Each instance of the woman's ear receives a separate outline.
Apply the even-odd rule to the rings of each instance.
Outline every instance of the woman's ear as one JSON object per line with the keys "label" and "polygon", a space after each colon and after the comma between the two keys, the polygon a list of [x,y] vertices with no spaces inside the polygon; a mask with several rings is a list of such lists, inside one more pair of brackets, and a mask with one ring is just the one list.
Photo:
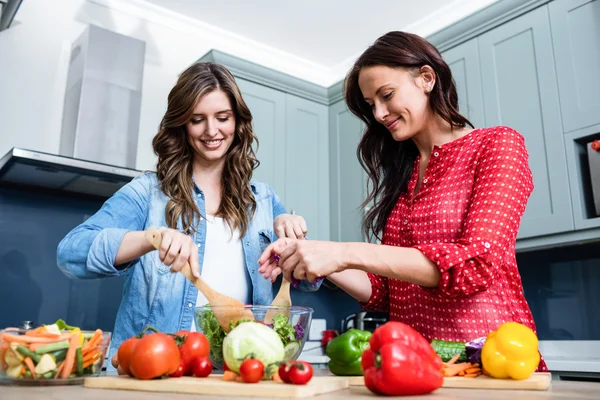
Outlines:
{"label": "woman's ear", "polygon": [[430,93],[433,89],[436,82],[436,75],[434,70],[428,65],[425,65],[420,68],[420,75],[423,86],[423,89],[426,94]]}

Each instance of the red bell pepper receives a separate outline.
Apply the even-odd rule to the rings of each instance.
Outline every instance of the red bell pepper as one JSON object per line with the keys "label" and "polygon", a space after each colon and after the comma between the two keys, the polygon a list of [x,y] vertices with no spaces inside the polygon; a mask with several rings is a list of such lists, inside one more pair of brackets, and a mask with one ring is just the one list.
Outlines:
{"label": "red bell pepper", "polygon": [[417,395],[430,393],[443,385],[443,376],[441,371],[442,361],[425,338],[411,327],[401,322],[393,321],[387,323],[376,329],[370,340],[370,348],[364,351],[361,361],[367,388],[376,394],[393,395]]}

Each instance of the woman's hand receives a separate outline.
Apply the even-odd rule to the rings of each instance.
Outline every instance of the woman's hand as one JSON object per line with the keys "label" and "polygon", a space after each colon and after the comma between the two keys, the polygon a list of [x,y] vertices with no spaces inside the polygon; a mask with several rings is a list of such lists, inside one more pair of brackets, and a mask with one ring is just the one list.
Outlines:
{"label": "woman's hand", "polygon": [[198,247],[194,242],[191,236],[186,235],[174,229],[162,227],[157,229],[161,234],[162,240],[159,252],[160,260],[166,265],[171,267],[171,272],[179,272],[187,262],[189,263],[194,277],[199,277]]}
{"label": "woman's hand", "polygon": [[118,375],[128,375],[120,368],[118,360],[118,353],[115,353],[112,358],[111,361],[112,366],[115,368],[116,368]]}
{"label": "woman's hand", "polygon": [[278,238],[284,238],[301,239],[305,237],[307,233],[307,227],[306,222],[303,217],[297,215],[289,214],[281,214],[275,218],[273,226],[274,227],[274,231]]}
{"label": "woman's hand", "polygon": [[[323,241],[299,240],[285,238],[278,240],[267,247],[259,259],[259,271],[267,279],[270,275],[272,282],[282,272],[287,280],[291,281],[292,276],[299,280],[305,279],[312,282],[321,277],[325,277],[344,269],[343,257],[344,253],[344,245],[340,243]],[[276,255],[280,256],[278,263]]]}

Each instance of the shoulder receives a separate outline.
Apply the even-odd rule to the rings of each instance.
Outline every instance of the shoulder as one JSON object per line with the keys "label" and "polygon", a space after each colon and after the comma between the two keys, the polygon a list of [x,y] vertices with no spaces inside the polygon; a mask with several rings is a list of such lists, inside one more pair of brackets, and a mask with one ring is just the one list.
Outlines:
{"label": "shoulder", "polygon": [[140,174],[134,178],[127,184],[120,189],[120,191],[130,192],[145,193],[150,193],[158,188],[159,184],[157,176],[155,172],[147,171]]}
{"label": "shoulder", "polygon": [[257,201],[260,200],[274,197],[275,193],[274,189],[269,185],[261,181],[258,181],[251,178],[250,183],[251,189],[254,194]]}
{"label": "shoulder", "polygon": [[491,146],[511,144],[521,145],[525,142],[523,135],[514,129],[506,126],[493,126],[495,127],[481,128],[476,130],[481,142],[487,146]]}

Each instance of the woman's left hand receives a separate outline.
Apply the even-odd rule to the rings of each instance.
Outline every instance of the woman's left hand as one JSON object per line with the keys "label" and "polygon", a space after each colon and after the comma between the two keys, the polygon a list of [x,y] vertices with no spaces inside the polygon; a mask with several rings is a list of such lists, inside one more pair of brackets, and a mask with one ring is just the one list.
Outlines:
{"label": "woman's left hand", "polygon": [[297,215],[289,214],[281,214],[275,218],[273,225],[274,231],[278,238],[284,238],[301,239],[305,238],[307,231],[307,226],[306,222],[303,217]]}
{"label": "woman's left hand", "polygon": [[[259,271],[266,277],[275,278],[279,273],[278,269],[280,269],[286,279],[290,281],[292,276],[299,280],[306,280],[313,282],[318,278],[327,276],[343,270],[343,261],[344,249],[343,244],[334,242],[305,240],[295,240],[286,238],[284,239],[279,239],[267,247],[259,259],[260,266]],[[273,255],[279,255],[279,262],[274,262]]]}

